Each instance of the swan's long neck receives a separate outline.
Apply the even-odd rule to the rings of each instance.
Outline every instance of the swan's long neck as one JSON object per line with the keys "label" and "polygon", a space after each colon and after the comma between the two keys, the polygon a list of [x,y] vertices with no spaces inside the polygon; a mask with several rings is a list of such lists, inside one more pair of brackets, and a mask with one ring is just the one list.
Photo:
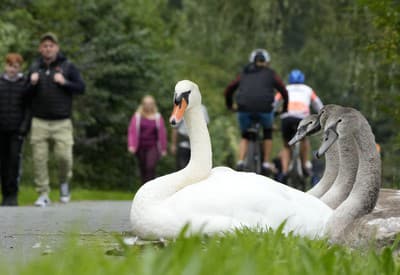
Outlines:
{"label": "swan's long neck", "polygon": [[335,209],[342,203],[347,199],[352,189],[356,179],[357,172],[359,159],[358,158],[357,150],[354,149],[358,147],[357,146],[354,137],[350,135],[340,137],[337,143],[339,150],[339,158],[340,162],[339,169],[337,176],[333,184],[329,190],[321,197],[321,200],[333,209]]}
{"label": "swan's long neck", "polygon": [[356,179],[352,189],[347,199],[336,209],[328,222],[328,229],[330,232],[333,239],[342,237],[342,234],[346,227],[356,219],[372,211],[376,204],[379,195],[379,191],[381,183],[381,162],[379,154],[376,149],[375,140],[368,122],[362,117],[361,127],[354,136],[357,151],[359,158],[358,169]]}
{"label": "swan's long neck", "polygon": [[135,196],[136,205],[151,204],[167,199],[186,186],[196,183],[208,177],[210,174],[212,166],[212,158],[211,143],[206,123],[201,105],[195,106],[187,110],[184,117],[189,136],[191,147],[191,157],[188,165],[183,169],[174,173],[160,177],[143,185],[138,191]]}
{"label": "swan's long neck", "polygon": [[318,198],[322,197],[330,188],[334,182],[338,174],[339,166],[339,156],[338,147],[337,143],[334,143],[325,154],[325,168],[324,173],[320,181],[311,189],[307,193],[314,196]]}
{"label": "swan's long neck", "polygon": [[180,171],[188,179],[185,185],[194,183],[204,179],[209,176],[212,166],[212,156],[211,143],[209,134],[204,116],[202,109],[200,105],[194,107],[187,111],[184,118],[188,132],[189,137],[191,146],[191,155],[190,160],[188,164],[184,169]]}
{"label": "swan's long neck", "polygon": [[348,199],[350,199],[355,210],[354,213],[355,217],[359,217],[370,212],[374,209],[378,198],[381,185],[381,161],[379,153],[376,148],[375,138],[367,121],[365,120],[360,130],[360,134],[355,136],[359,157],[359,165],[356,180],[353,188]]}

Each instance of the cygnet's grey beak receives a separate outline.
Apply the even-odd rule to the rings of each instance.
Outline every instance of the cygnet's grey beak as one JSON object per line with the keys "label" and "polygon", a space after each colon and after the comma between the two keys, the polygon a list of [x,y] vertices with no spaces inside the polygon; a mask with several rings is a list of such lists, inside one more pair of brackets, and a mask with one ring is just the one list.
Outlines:
{"label": "cygnet's grey beak", "polygon": [[[302,126],[298,128],[296,133],[294,137],[288,142],[289,146],[291,146],[305,138],[307,136],[316,133],[321,130],[321,125],[319,119],[319,117],[315,117],[317,118],[313,121],[310,121],[309,123]],[[313,116],[315,115],[310,115]]]}
{"label": "cygnet's grey beak", "polygon": [[294,137],[288,142],[289,146],[291,146],[300,141],[306,136],[307,132],[306,130],[307,126],[302,126],[304,127],[300,127],[297,131]]}
{"label": "cygnet's grey beak", "polygon": [[320,147],[316,153],[316,157],[319,158],[321,158],[334,143],[335,143],[339,136],[335,129],[332,127],[330,127],[324,132],[323,139],[322,143]]}

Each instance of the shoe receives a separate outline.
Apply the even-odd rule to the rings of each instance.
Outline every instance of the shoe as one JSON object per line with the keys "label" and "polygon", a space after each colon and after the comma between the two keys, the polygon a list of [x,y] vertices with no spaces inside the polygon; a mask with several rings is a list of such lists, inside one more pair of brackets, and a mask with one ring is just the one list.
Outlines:
{"label": "shoe", "polygon": [[269,177],[270,176],[275,173],[276,170],[273,164],[268,162],[264,162],[262,165],[262,170],[261,168],[262,172],[261,170],[262,175]]}
{"label": "shoe", "polygon": [[245,170],[245,166],[243,161],[239,161],[236,166],[236,170],[239,171],[244,171]]}
{"label": "shoe", "polygon": [[276,176],[276,180],[284,184],[287,184],[287,178],[288,178],[287,174],[281,173],[280,173]]}
{"label": "shoe", "polygon": [[17,195],[10,195],[12,196],[8,196],[4,197],[1,205],[4,206],[18,206],[18,204]]}
{"label": "shoe", "polygon": [[44,207],[48,206],[51,202],[49,198],[47,193],[43,193],[43,195],[42,193],[36,201],[35,201],[34,205],[40,207]]}
{"label": "shoe", "polygon": [[309,161],[308,160],[302,168],[303,172],[303,175],[306,177],[308,177],[312,175],[312,163]]}
{"label": "shoe", "polygon": [[64,203],[68,203],[69,202],[71,198],[69,190],[69,185],[68,183],[64,183],[60,185],[60,202]]}

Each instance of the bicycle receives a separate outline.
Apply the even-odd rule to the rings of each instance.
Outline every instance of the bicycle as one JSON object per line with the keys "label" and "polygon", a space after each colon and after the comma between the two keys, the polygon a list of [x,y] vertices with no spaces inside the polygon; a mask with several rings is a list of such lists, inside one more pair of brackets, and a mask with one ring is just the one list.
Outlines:
{"label": "bicycle", "polygon": [[248,130],[249,136],[248,144],[248,148],[245,159],[244,164],[244,170],[248,172],[254,172],[261,175],[262,169],[263,156],[261,131],[262,127],[259,121],[254,120],[251,126]]}
{"label": "bicycle", "polygon": [[298,142],[292,146],[291,151],[291,159],[289,163],[287,177],[287,185],[300,190],[305,191],[306,189],[306,177],[303,171],[301,156],[300,151],[300,146],[301,146],[299,142]]}

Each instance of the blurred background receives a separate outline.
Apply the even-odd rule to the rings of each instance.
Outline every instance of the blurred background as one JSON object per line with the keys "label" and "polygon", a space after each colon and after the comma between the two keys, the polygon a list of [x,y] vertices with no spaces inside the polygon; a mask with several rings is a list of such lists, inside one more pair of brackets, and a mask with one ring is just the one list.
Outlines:
{"label": "blurred background", "polygon": [[[0,6],[0,57],[11,51],[21,52],[26,61],[26,69],[37,53],[38,41],[41,34],[50,30],[58,35],[62,51],[78,66],[87,85],[87,93],[75,99],[74,117],[76,141],[75,150],[74,184],[84,188],[113,189],[135,191],[140,183],[135,159],[127,153],[126,134],[129,121],[142,96],[149,93],[156,97],[162,114],[167,119],[171,110],[174,84],[180,79],[190,79],[198,83],[211,119],[209,126],[213,144],[214,166],[221,165],[233,166],[236,160],[236,146],[239,135],[235,114],[226,111],[223,93],[225,87],[240,71],[253,48],[266,48],[272,56],[271,67],[286,81],[290,69],[298,68],[305,72],[307,84],[314,88],[325,104],[333,103],[357,108],[367,117],[382,149],[384,186],[400,188],[398,163],[400,159],[400,95],[399,91],[400,69],[400,5],[398,1],[380,0],[327,0],[323,1],[301,0],[247,0],[218,1],[214,0],[122,0],[118,1],[104,0],[2,0]],[[26,142],[22,184],[33,186],[32,165],[29,142]],[[162,160],[158,174],[173,172],[175,165],[174,157],[170,155]],[[275,155],[281,147],[279,130],[274,135]],[[279,119],[275,128],[279,129]]]}

